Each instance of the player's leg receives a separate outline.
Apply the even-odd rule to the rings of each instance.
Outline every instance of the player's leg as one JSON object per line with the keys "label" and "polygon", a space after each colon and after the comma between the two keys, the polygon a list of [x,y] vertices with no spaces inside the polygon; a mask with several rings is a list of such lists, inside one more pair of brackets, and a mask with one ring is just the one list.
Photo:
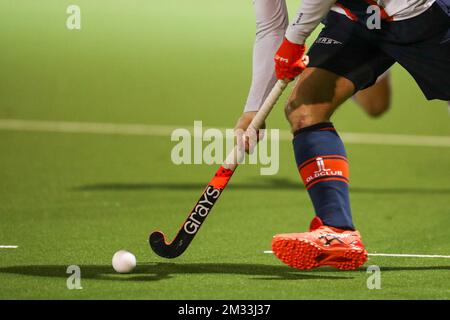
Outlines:
{"label": "player's leg", "polygon": [[[326,225],[342,229],[350,230],[354,228],[351,215],[348,192],[348,165],[344,146],[330,121],[331,116],[336,108],[351,96],[354,91],[354,84],[349,80],[332,72],[319,68],[307,68],[300,77],[286,105],[286,114],[294,134],[294,151],[297,164],[304,183],[307,188],[314,206],[316,213]],[[318,166],[317,158],[323,159],[324,167]]]}
{"label": "player's leg", "polygon": [[309,194],[317,216],[313,221],[309,232],[296,234],[281,234],[274,237],[272,243],[272,247],[277,257],[290,266],[301,269],[308,269],[323,265],[329,265],[342,269],[354,269],[366,262],[367,254],[361,241],[360,234],[354,230],[350,206],[348,184],[348,163],[343,143],[330,120],[335,109],[347,99],[353,95],[355,87],[352,81],[327,70],[319,68],[307,68],[300,77],[290,97],[286,107],[286,115],[291,125],[294,135],[293,141],[295,157],[300,174]]}
{"label": "player's leg", "polygon": [[[373,85],[378,77],[386,71],[393,63],[393,59],[387,56],[368,42],[358,36],[357,31],[357,25],[346,17],[336,13],[330,13],[326,20],[326,25],[309,51],[310,65],[300,77],[289,99],[286,109],[286,114],[294,133],[294,148],[297,164],[314,206],[316,213],[326,225],[343,229],[353,229],[348,194],[348,166],[344,145],[330,122],[330,118],[336,108],[356,92],[364,89]],[[316,166],[314,171],[310,172],[314,167],[309,166],[310,160],[318,158],[331,160],[324,160],[325,168]]]}
{"label": "player's leg", "polygon": [[316,216],[311,226],[310,232],[295,234],[280,234],[273,238],[272,247],[276,256],[288,265],[301,269],[306,269],[322,265],[330,265],[343,269],[355,269],[366,261],[367,255],[358,232],[354,230],[350,206],[348,185],[349,179],[349,167],[344,144],[329,119],[337,107],[356,92],[374,84],[377,78],[392,65],[393,60],[354,34],[355,24],[344,16],[332,12],[327,18],[326,25],[309,51],[310,65],[300,77],[289,99],[286,109],[286,114],[294,133],[293,143],[295,158],[300,175],[306,187],[314,208]]}
{"label": "player's leg", "polygon": [[391,102],[391,89],[390,72],[388,71],[380,76],[375,84],[365,89],[358,91],[353,97],[354,101],[371,117],[378,117],[382,115],[387,112],[390,106]]}

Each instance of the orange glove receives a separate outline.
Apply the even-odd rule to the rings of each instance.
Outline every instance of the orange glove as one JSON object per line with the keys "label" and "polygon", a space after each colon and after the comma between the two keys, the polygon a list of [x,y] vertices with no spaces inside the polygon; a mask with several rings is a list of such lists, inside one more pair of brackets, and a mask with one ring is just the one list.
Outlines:
{"label": "orange glove", "polygon": [[306,67],[304,56],[306,49],[305,45],[301,45],[290,42],[288,39],[284,38],[284,40],[280,47],[276,53],[275,58],[275,67],[276,75],[279,80],[292,80],[298,76]]}

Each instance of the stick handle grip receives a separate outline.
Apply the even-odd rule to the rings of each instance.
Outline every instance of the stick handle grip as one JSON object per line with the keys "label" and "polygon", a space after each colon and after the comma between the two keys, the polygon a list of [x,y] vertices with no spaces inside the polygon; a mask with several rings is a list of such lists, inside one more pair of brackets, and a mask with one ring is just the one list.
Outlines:
{"label": "stick handle grip", "polygon": [[[282,80],[278,80],[260,108],[246,130],[252,129],[256,132],[261,128],[265,121],[268,116],[282,94],[288,83]],[[245,155],[245,151],[235,146],[223,163],[223,167],[234,171],[238,165],[243,159]]]}
{"label": "stick handle grip", "polygon": [[261,107],[247,128],[251,128],[256,131],[260,129],[264,123],[268,116],[282,94],[284,90],[287,86],[286,82],[282,80],[278,80],[269,94]]}

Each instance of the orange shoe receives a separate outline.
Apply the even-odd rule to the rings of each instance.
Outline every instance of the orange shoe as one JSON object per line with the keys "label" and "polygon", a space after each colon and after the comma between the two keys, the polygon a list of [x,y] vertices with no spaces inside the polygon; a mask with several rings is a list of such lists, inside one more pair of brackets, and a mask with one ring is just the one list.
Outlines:
{"label": "orange shoe", "polygon": [[310,232],[301,233],[281,234],[274,236],[272,242],[272,249],[274,253],[281,261],[290,266],[299,269],[310,269],[321,266],[331,266],[343,270],[353,270],[363,265],[367,260],[367,252],[361,240],[360,232],[356,231],[342,230],[334,227],[324,226],[320,218],[315,217],[311,223]]}

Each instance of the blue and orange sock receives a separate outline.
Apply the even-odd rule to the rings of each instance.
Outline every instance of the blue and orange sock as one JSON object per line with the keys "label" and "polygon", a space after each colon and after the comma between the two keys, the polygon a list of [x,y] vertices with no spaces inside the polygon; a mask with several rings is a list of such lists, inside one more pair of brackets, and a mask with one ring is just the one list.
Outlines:
{"label": "blue and orange sock", "polygon": [[325,225],[342,229],[354,230],[350,206],[348,182],[349,176],[348,163],[344,146],[332,123],[326,122],[300,129],[294,133],[293,143],[296,161],[302,179],[307,189],[315,210],[317,216],[320,217]]}

